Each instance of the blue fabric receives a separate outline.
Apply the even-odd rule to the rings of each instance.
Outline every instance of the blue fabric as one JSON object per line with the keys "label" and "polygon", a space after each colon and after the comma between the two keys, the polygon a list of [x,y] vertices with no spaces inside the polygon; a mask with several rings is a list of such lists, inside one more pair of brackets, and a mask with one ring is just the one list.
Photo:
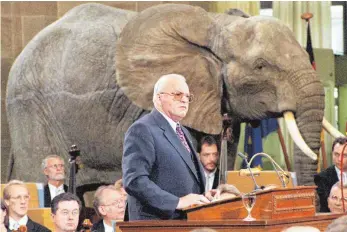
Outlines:
{"label": "blue fabric", "polygon": [[[253,128],[248,124],[246,125],[245,132],[244,150],[248,157],[248,161],[251,159],[254,154],[261,152],[263,152],[262,139],[272,132],[277,130],[278,126],[277,119],[275,118],[268,118],[270,119],[265,119],[261,121],[260,126]],[[261,156],[257,156],[252,162],[251,167],[257,167],[262,168],[263,165]],[[246,168],[246,164],[243,160],[242,164],[242,168]]]}
{"label": "blue fabric", "polygon": [[36,183],[37,188],[38,192],[39,204],[39,208],[44,208],[44,187],[43,183]]}

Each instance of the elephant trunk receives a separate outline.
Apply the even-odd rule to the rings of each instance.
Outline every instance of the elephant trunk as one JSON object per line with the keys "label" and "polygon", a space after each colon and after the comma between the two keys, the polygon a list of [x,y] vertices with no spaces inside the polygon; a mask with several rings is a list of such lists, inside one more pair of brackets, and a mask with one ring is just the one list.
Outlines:
{"label": "elephant trunk", "polygon": [[[324,89],[315,72],[312,70],[301,71],[294,75],[294,83],[296,83],[299,91],[298,100],[301,104],[296,107],[296,119],[299,130],[304,140],[314,153],[319,154],[320,142],[320,135],[322,128],[322,122],[324,114]],[[294,152],[294,168],[297,173],[298,183],[300,185],[314,185],[313,178],[317,171],[317,160],[313,160],[307,156],[295,145]]]}

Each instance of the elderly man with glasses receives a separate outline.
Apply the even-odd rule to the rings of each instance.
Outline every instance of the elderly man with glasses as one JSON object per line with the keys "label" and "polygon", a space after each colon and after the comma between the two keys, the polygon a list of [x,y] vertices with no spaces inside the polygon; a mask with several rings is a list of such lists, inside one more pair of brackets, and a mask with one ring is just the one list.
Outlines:
{"label": "elderly man with glasses", "polygon": [[94,224],[91,230],[101,232],[113,232],[116,221],[123,221],[125,211],[126,199],[126,195],[122,192],[120,188],[118,188],[113,185],[109,185],[107,186],[100,186],[95,193],[93,205],[96,212],[102,219],[98,223]]}
{"label": "elderly man with glasses", "polygon": [[180,122],[187,114],[190,102],[193,100],[193,96],[190,92],[188,86],[184,77],[177,74],[170,74],[160,77],[154,87],[153,100],[155,109],[135,122],[128,130],[125,136],[122,165],[123,175],[123,182],[125,189],[128,194],[128,208],[129,220],[183,219],[187,216],[180,210],[195,204],[201,204],[210,202],[203,194],[205,190],[205,179],[203,169],[196,152],[192,144],[190,135],[187,129],[182,126]]}
{"label": "elderly man with glasses", "polygon": [[345,213],[347,210],[347,184],[344,184],[343,187],[343,195],[345,196],[342,196],[341,191],[341,183],[340,181],[336,183],[335,183],[331,189],[330,194],[328,198],[328,206],[331,213],[343,213],[343,202],[341,201],[344,201],[345,209]]}
{"label": "elderly man with glasses", "polygon": [[9,230],[17,230],[21,227],[26,227],[26,231],[37,232],[46,232],[51,231],[43,226],[31,220],[27,215],[30,197],[29,192],[25,184],[21,181],[15,180],[11,180],[5,187],[3,191],[3,195],[5,203],[8,209],[9,221]]}
{"label": "elderly man with glasses", "polygon": [[64,161],[60,156],[56,155],[48,155],[42,162],[42,166],[43,172],[47,179],[47,183],[44,188],[44,207],[50,207],[51,202],[55,196],[56,196],[62,193],[67,192],[68,188],[64,183],[65,179],[65,165]]}

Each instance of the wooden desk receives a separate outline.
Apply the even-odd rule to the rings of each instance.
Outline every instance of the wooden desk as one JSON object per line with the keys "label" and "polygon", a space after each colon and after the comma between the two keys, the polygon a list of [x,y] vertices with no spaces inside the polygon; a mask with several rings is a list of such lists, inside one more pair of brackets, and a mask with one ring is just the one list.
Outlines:
{"label": "wooden desk", "polygon": [[143,232],[152,231],[161,232],[159,231],[179,232],[190,231],[194,229],[206,227],[214,229],[219,232],[224,232],[228,231],[237,232],[243,232],[247,231],[254,232],[279,232],[286,228],[293,226],[312,226],[324,231],[329,224],[335,219],[345,214],[332,214],[317,214],[316,216],[310,217],[291,219],[277,219],[259,220],[251,222],[245,222],[241,220],[233,219],[235,220],[209,221],[197,221],[175,220],[147,221],[117,222],[117,231],[126,232],[136,232],[140,231]]}

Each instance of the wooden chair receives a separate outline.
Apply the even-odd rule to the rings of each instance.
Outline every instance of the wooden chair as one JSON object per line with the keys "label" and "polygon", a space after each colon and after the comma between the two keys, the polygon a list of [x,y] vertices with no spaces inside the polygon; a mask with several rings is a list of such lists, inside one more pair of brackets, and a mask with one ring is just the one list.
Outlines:
{"label": "wooden chair", "polygon": [[28,210],[28,217],[29,217],[34,221],[46,227],[52,231],[54,231],[54,224],[51,215],[51,208],[32,208]]}
{"label": "wooden chair", "polygon": [[[240,175],[240,171],[228,171],[227,174],[227,183],[233,185],[239,189],[239,191],[246,193],[246,192],[250,192],[255,189],[254,188],[254,184],[250,175]],[[273,184],[280,186],[282,186],[280,181],[275,171],[261,171],[254,174],[256,182],[259,186],[264,186],[268,185]],[[294,187],[293,180],[291,176],[287,185],[289,187]]]}
{"label": "wooden chair", "polygon": [[[32,208],[39,208],[40,206],[39,201],[39,194],[37,186],[37,183],[32,183],[26,182],[25,184],[29,191],[30,196],[29,203],[29,209]],[[6,185],[7,184],[1,184],[1,198],[3,198],[3,190]],[[40,183],[39,183],[39,184],[43,185]]]}

